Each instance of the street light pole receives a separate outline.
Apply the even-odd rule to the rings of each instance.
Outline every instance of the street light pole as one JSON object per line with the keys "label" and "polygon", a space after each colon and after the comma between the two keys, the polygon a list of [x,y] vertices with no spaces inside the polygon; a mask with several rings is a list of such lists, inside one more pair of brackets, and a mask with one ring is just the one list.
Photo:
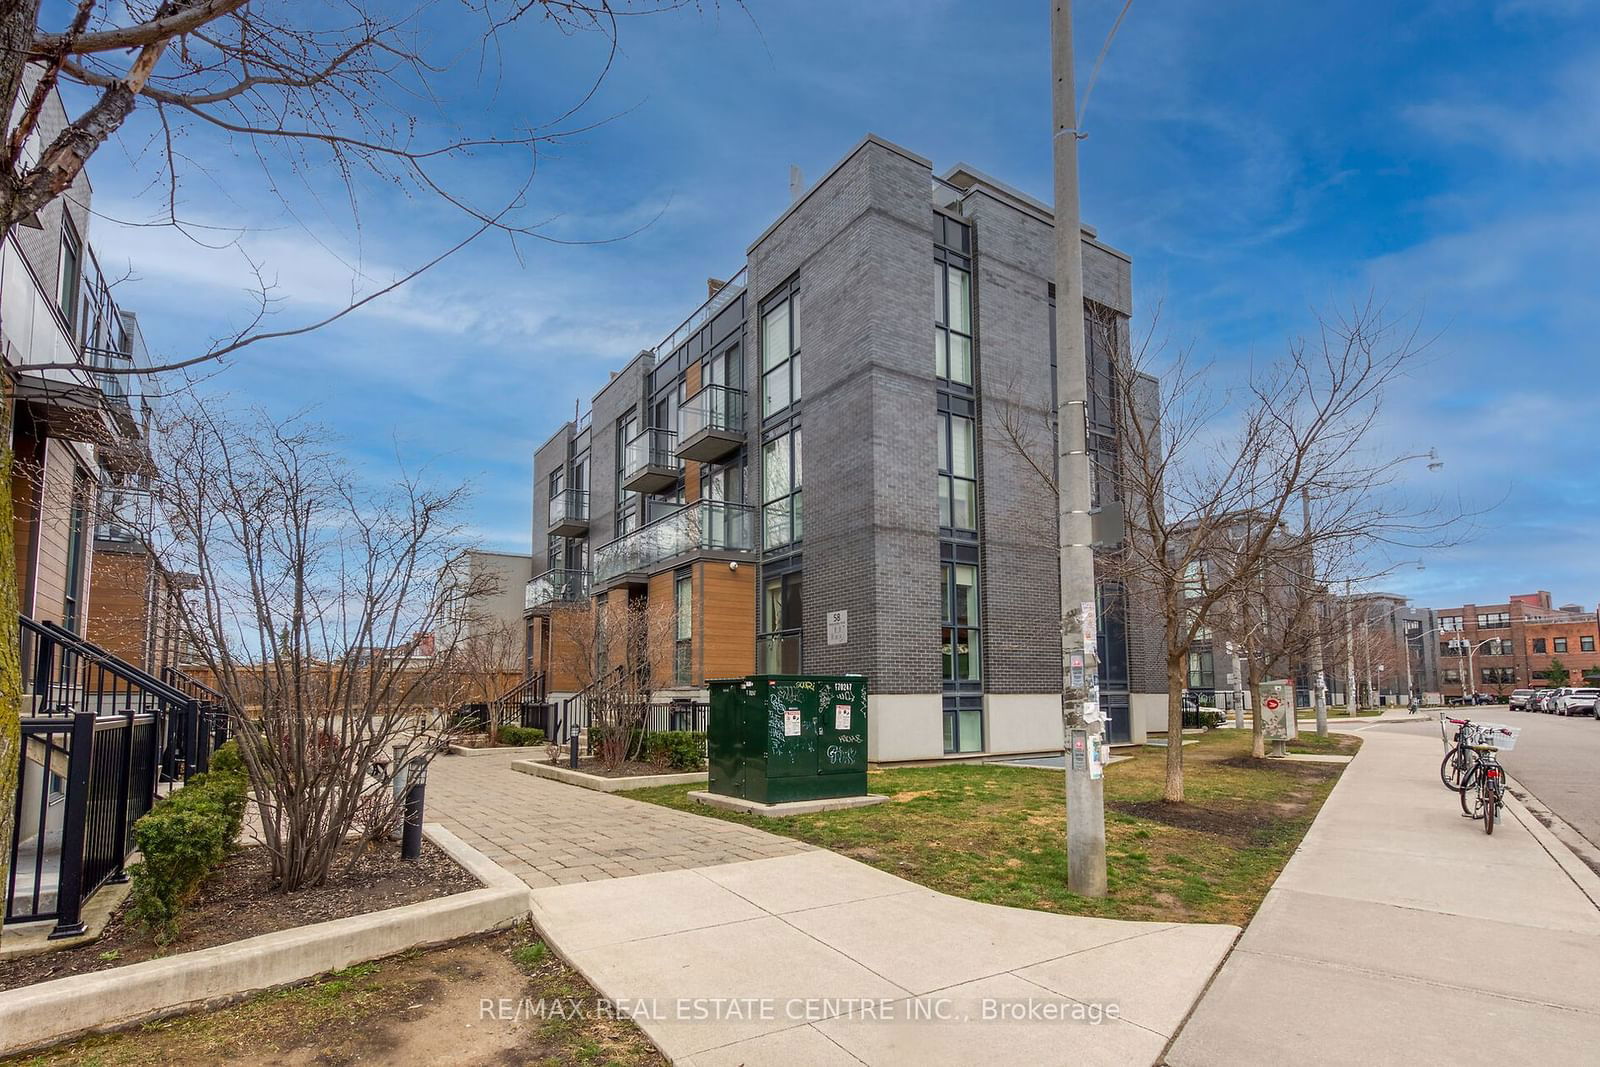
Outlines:
{"label": "street light pole", "polygon": [[1086,431],[1087,357],[1085,333],[1072,21],[1070,0],[1054,0],[1051,10],[1055,268],[1056,286],[1058,533],[1063,669],[1062,713],[1066,747],[1068,889],[1077,894],[1099,898],[1107,893],[1103,783],[1096,765],[1101,753],[1101,714],[1098,698],[1096,591],[1090,508],[1090,473]]}
{"label": "street light pole", "polygon": [[[1314,630],[1311,644],[1312,696],[1316,725],[1316,731],[1319,736],[1326,736],[1328,729],[1322,641],[1323,632],[1319,610],[1315,610],[1316,617],[1312,623]],[[1301,493],[1303,517],[1302,535],[1306,542],[1308,554],[1308,589],[1314,593],[1316,589],[1315,547],[1310,535],[1311,511],[1309,488],[1303,488]]]}

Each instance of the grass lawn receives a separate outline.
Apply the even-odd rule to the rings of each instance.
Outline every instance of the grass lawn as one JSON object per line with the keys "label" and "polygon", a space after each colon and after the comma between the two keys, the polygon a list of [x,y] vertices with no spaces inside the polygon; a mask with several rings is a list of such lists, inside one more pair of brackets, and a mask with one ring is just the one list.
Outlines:
{"label": "grass lawn", "polygon": [[[1248,732],[1217,730],[1184,747],[1187,803],[1172,806],[1162,801],[1165,749],[1138,748],[1134,758],[1108,767],[1105,780],[1109,895],[1101,900],[1067,892],[1062,770],[964,763],[878,770],[869,774],[869,790],[891,796],[891,802],[873,807],[774,819],[707,808],[688,799],[689,785],[629,791],[628,797],[758,827],[825,847],[943,892],[985,902],[1057,912],[1136,920],[1247,922],[1303,836],[1342,770],[1342,765],[1250,760]],[[1315,740],[1316,751],[1355,752],[1360,738],[1343,736]]]}

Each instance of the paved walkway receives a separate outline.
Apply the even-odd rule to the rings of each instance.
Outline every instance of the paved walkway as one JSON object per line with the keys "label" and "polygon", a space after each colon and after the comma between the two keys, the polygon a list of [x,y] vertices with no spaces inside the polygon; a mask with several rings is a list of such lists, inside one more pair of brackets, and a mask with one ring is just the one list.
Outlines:
{"label": "paved walkway", "polygon": [[524,880],[531,888],[600,880],[791,854],[810,850],[812,846],[739,825],[574,787],[513,771],[509,764],[528,755],[499,754],[478,756],[446,756],[432,762],[427,787],[427,820],[438,822]]}
{"label": "paved walkway", "polygon": [[443,758],[429,771],[428,814],[526,880],[535,921],[545,939],[606,997],[628,1008],[648,1035],[676,1064],[713,1065],[1034,1063],[1151,1064],[1161,1053],[1239,934],[1237,927],[1110,921],[980,904],[940,894],[847,858],[762,831],[515,773],[506,755]]}
{"label": "paved walkway", "polygon": [[1488,1063],[1593,1063],[1600,1040],[1600,878],[1578,863],[1514,800],[1492,838],[1461,814],[1459,803],[1437,778],[1442,749],[1438,737],[1371,723],[1358,726],[1365,746],[1340,780],[1317,820],[1176,1041],[1166,1062],[1181,1067],[1216,1064],[1412,1064],[1469,1058]]}

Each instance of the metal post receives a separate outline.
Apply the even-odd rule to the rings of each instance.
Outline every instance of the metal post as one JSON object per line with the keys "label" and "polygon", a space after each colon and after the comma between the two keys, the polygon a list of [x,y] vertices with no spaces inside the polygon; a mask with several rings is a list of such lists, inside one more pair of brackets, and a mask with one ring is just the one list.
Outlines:
{"label": "metal post", "polygon": [[[1311,644],[1312,699],[1318,736],[1326,736],[1328,729],[1320,611],[1314,608],[1311,624],[1314,628]],[[1307,545],[1307,561],[1309,574],[1304,577],[1308,584],[1308,593],[1314,595],[1316,588],[1315,545],[1311,535],[1311,509],[1309,488],[1302,489],[1303,535]]]}
{"label": "metal post", "polygon": [[114,871],[107,880],[115,884],[130,880],[125,870],[126,852],[124,845],[128,835],[129,795],[134,775],[136,756],[134,741],[134,727],[136,710],[130,698],[125,717],[126,745],[125,761],[120,769],[122,777],[116,800],[116,824],[118,835],[116,849],[117,863]]}
{"label": "metal post", "polygon": [[[1085,331],[1072,21],[1070,0],[1054,0],[1051,11],[1053,94],[1054,231],[1056,288],[1058,536],[1063,660],[1063,720],[1066,762],[1068,889],[1076,894],[1101,897],[1107,892],[1103,784],[1092,765],[1101,744],[1102,719],[1098,697],[1096,592],[1090,512],[1090,473],[1086,431],[1087,359]],[[1087,740],[1085,760],[1075,760],[1073,744],[1081,733]],[[1181,744],[1181,736],[1168,742]]]}
{"label": "metal post", "polygon": [[425,776],[420,766],[417,774],[408,776],[413,780],[406,793],[401,858],[408,861],[420,858],[422,840],[422,832],[425,795]]}
{"label": "metal post", "polygon": [[1346,714],[1353,717],[1359,708],[1356,696],[1356,683],[1353,622],[1350,603],[1351,593],[1350,583],[1347,581],[1344,602],[1346,648],[1346,672],[1347,688],[1345,696]]}
{"label": "metal post", "polygon": [[57,922],[47,940],[76,936],[86,931],[81,916],[85,839],[88,810],[89,777],[92,763],[96,718],[94,712],[80,711],[74,714],[69,757],[57,889]]}
{"label": "metal post", "polygon": [[570,768],[576,770],[579,762],[579,740],[577,732],[575,731],[570,734],[569,741],[569,764]]}

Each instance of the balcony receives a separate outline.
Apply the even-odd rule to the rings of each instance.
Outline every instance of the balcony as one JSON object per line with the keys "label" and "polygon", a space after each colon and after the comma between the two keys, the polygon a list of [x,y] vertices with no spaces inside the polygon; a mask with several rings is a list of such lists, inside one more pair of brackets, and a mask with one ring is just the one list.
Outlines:
{"label": "balcony", "polygon": [[643,431],[625,444],[621,486],[624,490],[645,493],[658,493],[675,487],[682,473],[682,465],[675,455],[674,447],[676,434],[668,430],[654,428]]}
{"label": "balcony", "polygon": [[680,459],[704,462],[715,462],[738,450],[744,443],[745,392],[718,385],[709,385],[688,398],[680,408],[680,426],[677,454]]}
{"label": "balcony", "polygon": [[754,553],[756,509],[747,506],[711,501],[697,501],[598,548],[594,556],[594,579],[600,587],[622,584],[642,584],[652,575],[697,558],[741,559]]}
{"label": "balcony", "polygon": [[551,499],[549,509],[549,534],[553,536],[574,537],[584,535],[589,527],[588,492],[582,490],[569,489],[556,493]]}
{"label": "balcony", "polygon": [[528,582],[525,588],[524,611],[532,613],[546,612],[556,604],[580,602],[589,597],[590,575],[588,571],[565,569],[551,569]]}
{"label": "balcony", "polygon": [[98,542],[105,542],[131,546],[146,545],[151,534],[154,517],[153,497],[149,490],[134,487],[108,486],[100,488],[93,538]]}

